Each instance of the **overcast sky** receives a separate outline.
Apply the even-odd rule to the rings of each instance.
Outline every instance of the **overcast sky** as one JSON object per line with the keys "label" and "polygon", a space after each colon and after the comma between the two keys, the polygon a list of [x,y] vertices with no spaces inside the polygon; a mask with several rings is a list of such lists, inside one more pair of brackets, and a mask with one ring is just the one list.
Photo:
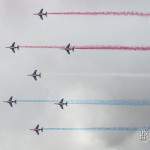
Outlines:
{"label": "overcast sky", "polygon": [[[150,18],[101,16],[94,17],[72,16],[50,16],[42,21],[36,16],[32,14],[37,12],[42,8],[49,12],[52,11],[96,11],[100,10],[129,11],[135,10],[138,11],[149,11],[150,2],[146,0],[127,0],[123,1],[117,0],[38,0],[0,0],[0,32],[1,36],[0,45],[1,52],[0,59],[0,96],[1,100],[6,100],[12,95],[19,99],[59,99],[63,97],[67,99],[114,99],[149,100],[150,94],[150,76],[138,76],[138,74],[150,74],[150,52],[134,52],[88,51],[84,52],[76,51],[68,56],[65,51],[54,49],[20,49],[15,55],[8,49],[3,48],[15,41],[21,45],[27,44],[42,45],[65,45],[70,42],[73,44],[96,45],[94,44],[129,45],[150,45]],[[79,106],[71,105],[62,111],[57,106],[46,103],[27,104],[17,104],[13,110],[6,104],[1,103],[0,108],[0,150],[47,150],[51,149],[56,150],[60,149],[65,150],[134,150],[148,150],[150,146],[149,141],[145,142],[139,141],[138,133],[131,133],[91,132],[87,133],[63,132],[53,132],[47,131],[38,136],[28,130],[34,127],[38,122],[41,126],[48,127],[84,127],[143,126],[150,124],[149,115],[150,111],[149,107],[134,107],[102,106]],[[38,69],[42,74],[42,78],[37,82],[25,75],[32,73],[33,69]],[[121,74],[121,76],[111,76],[112,73]],[[132,74],[132,76],[126,76],[122,74]],[[93,74],[101,74],[100,76],[93,76]],[[69,73],[73,75],[70,76],[64,76]],[[102,76],[102,74],[110,74],[111,75]],[[85,77],[80,75],[85,73]]]}

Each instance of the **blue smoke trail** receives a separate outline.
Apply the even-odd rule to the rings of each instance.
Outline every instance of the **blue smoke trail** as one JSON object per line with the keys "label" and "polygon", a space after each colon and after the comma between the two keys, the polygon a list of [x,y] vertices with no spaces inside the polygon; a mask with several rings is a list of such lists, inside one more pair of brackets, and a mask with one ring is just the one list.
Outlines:
{"label": "blue smoke trail", "polygon": [[119,105],[134,106],[145,106],[150,105],[150,101],[146,100],[71,100],[67,101],[68,103],[69,104],[82,104],[97,105]]}
{"label": "blue smoke trail", "polygon": [[[116,106],[114,105],[119,106],[148,106],[150,105],[150,101],[146,100],[65,100],[65,102],[67,102],[69,104],[85,105],[112,105]],[[31,103],[29,102],[34,103],[46,103],[44,102],[55,103],[60,101],[57,100],[43,100],[45,99],[41,100],[43,99],[39,100],[19,100],[19,99],[17,100],[16,98],[17,102],[28,103],[28,102]]]}
{"label": "blue smoke trail", "polygon": [[55,100],[20,100],[16,99],[17,102],[22,103],[20,102],[25,103],[40,103],[51,102],[55,102]]}
{"label": "blue smoke trail", "polygon": [[150,129],[150,127],[98,127],[94,128],[44,128],[44,130],[55,131],[107,131],[109,132],[114,131],[112,132],[116,131],[114,132],[118,131],[120,132],[120,131],[135,132],[135,131],[148,130]]}

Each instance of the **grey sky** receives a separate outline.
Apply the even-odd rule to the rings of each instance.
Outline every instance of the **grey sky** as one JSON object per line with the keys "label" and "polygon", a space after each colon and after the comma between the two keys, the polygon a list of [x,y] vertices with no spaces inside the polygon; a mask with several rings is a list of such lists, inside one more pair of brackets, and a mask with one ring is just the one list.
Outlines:
{"label": "grey sky", "polygon": [[[10,50],[3,48],[15,41],[19,44],[49,45],[54,44],[64,45],[70,42],[73,44],[95,44],[150,45],[149,41],[150,37],[150,18],[128,17],[114,17],[110,16],[104,17],[84,17],[50,16],[42,22],[37,16],[31,15],[43,8],[47,11],[88,10],[94,11],[103,10],[128,10],[149,11],[150,2],[146,0],[127,0],[125,1],[115,0],[40,0],[36,1],[32,0],[0,0],[0,31],[1,35],[0,46],[1,50],[0,61],[0,98],[5,101],[13,94],[16,98],[39,99],[58,99],[62,97],[69,99],[129,99],[133,100],[138,99],[149,99],[150,95],[150,77],[102,76],[96,77],[90,76],[90,74],[121,73],[146,74],[150,74],[150,52],[144,52],[90,52],[75,51],[70,57],[63,50],[33,49],[22,49],[14,55]],[[150,124],[148,116],[150,112],[149,107],[132,107],[80,106],[70,106],[62,112],[57,106],[45,103],[43,104],[17,104],[14,109],[10,109],[9,105],[1,103],[0,108],[0,116],[1,120],[0,127],[0,150],[29,150],[33,149],[40,150],[42,149],[47,150],[51,149],[55,150],[59,149],[66,150],[92,150],[131,150],[135,149],[140,150],[148,150],[150,145],[148,141],[143,143],[138,140],[137,133],[86,133],[73,133],[45,132],[38,137],[27,129],[34,127],[38,123],[45,127],[77,127],[110,126],[133,126],[137,125],[141,126]],[[34,69],[38,69],[42,74],[42,79],[36,82],[31,78],[25,75],[31,73]],[[72,73],[79,74],[88,74],[88,76],[54,76],[50,74],[62,74]]]}

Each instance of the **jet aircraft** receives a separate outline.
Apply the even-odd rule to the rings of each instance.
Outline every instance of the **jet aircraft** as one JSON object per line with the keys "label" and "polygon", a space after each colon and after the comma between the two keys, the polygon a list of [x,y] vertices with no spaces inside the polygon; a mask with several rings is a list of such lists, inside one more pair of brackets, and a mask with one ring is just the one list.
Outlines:
{"label": "jet aircraft", "polygon": [[64,109],[64,105],[67,106],[68,104],[68,102],[64,102],[64,98],[63,98],[57,103],[54,104],[59,105],[61,109]]}
{"label": "jet aircraft", "polygon": [[15,100],[13,100],[13,96],[11,96],[8,101],[3,101],[7,103],[12,107],[13,107],[13,103],[15,103],[16,105],[17,101]]}
{"label": "jet aircraft", "polygon": [[43,9],[41,9],[39,13],[33,15],[38,15],[41,19],[42,20],[43,20],[43,16],[46,16],[46,18],[48,13],[46,11],[44,14]]}
{"label": "jet aircraft", "polygon": [[37,135],[39,135],[39,131],[43,132],[43,128],[39,128],[39,123],[34,129],[30,129],[30,130],[35,131]]}
{"label": "jet aircraft", "polygon": [[16,43],[14,41],[11,46],[5,48],[10,48],[13,52],[14,53],[15,53],[15,49],[18,49],[19,51],[19,45],[15,46]]}
{"label": "jet aircraft", "polygon": [[33,73],[28,75],[29,76],[33,77],[35,81],[37,81],[37,77],[40,77],[41,79],[41,73],[38,74],[37,71],[39,70],[35,70]]}
{"label": "jet aircraft", "polygon": [[65,47],[65,51],[70,55],[70,51],[73,51],[74,52],[75,47],[72,47],[70,43]]}

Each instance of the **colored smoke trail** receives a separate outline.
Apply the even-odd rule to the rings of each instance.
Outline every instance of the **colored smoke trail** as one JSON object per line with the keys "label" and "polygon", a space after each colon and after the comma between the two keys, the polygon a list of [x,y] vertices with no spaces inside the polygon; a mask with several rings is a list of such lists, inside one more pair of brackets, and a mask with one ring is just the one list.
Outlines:
{"label": "colored smoke trail", "polygon": [[[65,100],[63,101],[67,101],[68,104],[79,105],[101,105],[116,106],[148,106],[150,105],[150,101],[146,100],[100,100],[96,99],[98,100]],[[46,102],[51,103],[57,103],[61,100],[20,100],[16,99],[17,102],[22,103],[48,103]]]}
{"label": "colored smoke trail", "polygon": [[94,46],[75,46],[75,49],[86,50],[121,50],[125,51],[123,50],[130,51],[128,50],[133,51],[149,51],[150,50],[150,46],[145,47],[143,46],[110,46],[112,45],[108,46],[110,45],[106,46],[100,45],[96,45]]}
{"label": "colored smoke trail", "polygon": [[22,103],[40,103],[51,102],[55,102],[55,100],[20,100],[16,99],[17,102]]}
{"label": "colored smoke trail", "polygon": [[[113,50],[128,51],[150,51],[150,46],[118,46],[120,45],[116,46],[106,45],[107,46],[103,45],[84,45],[80,46],[72,46],[76,49],[74,50]],[[35,46],[29,45],[25,45],[23,46],[18,46],[21,48],[39,48],[54,49],[65,49],[65,46],[49,45],[51,46]]]}
{"label": "colored smoke trail", "polygon": [[123,131],[132,132],[144,130],[149,130],[150,128],[150,127],[95,127],[91,128],[44,128],[44,130],[55,131],[98,131],[96,132],[103,131],[109,131],[107,132],[114,131]]}
{"label": "colored smoke trail", "polygon": [[150,105],[150,101],[143,100],[139,101],[141,100],[71,100],[67,101],[69,103],[67,104],[72,104],[87,105],[108,105],[112,106],[110,105],[114,106],[112,105],[117,106],[148,106]]}
{"label": "colored smoke trail", "polygon": [[19,45],[20,48],[41,48],[54,49],[64,49],[66,47],[64,46],[59,46],[55,45],[47,46],[43,46],[39,45],[41,46],[33,45],[23,45],[21,46]]}
{"label": "colored smoke trail", "polygon": [[48,15],[76,15],[83,16],[81,15],[86,16],[99,16],[97,15],[102,16],[134,16],[145,17],[149,17],[150,15],[150,13],[149,12],[145,12],[129,11],[123,11],[119,12],[115,11],[102,11],[88,12],[90,11],[84,12],[77,12],[73,11],[75,12],[48,12]]}

